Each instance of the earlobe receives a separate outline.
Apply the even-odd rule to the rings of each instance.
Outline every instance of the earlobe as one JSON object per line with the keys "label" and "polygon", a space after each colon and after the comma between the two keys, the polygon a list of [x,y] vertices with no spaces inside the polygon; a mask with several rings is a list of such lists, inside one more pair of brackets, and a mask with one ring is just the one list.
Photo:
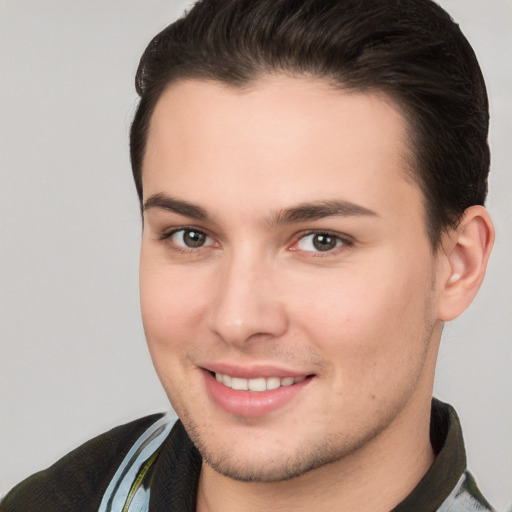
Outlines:
{"label": "earlobe", "polygon": [[445,245],[444,254],[447,264],[447,277],[444,277],[440,283],[439,319],[446,322],[452,320],[461,314],[470,304],[476,295],[483,280],[494,239],[494,227],[488,212],[483,206],[472,206],[466,210],[462,219],[458,226],[449,236]]}

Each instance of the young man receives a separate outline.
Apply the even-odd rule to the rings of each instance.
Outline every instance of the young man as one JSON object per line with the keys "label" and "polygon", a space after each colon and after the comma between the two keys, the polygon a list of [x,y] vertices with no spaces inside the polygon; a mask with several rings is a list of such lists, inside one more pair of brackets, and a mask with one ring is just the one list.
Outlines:
{"label": "young man", "polygon": [[467,471],[461,430],[454,409],[432,398],[435,363],[444,322],[454,319],[470,305],[483,278],[495,234],[484,204],[490,155],[487,147],[488,108],[484,82],[472,49],[449,16],[430,0],[282,0],[206,0],[154,38],[143,55],[136,79],[141,100],[131,130],[132,166],[144,221],[140,269],[142,314],[149,347],[158,375],[180,420],[174,425],[166,416],[145,418],[100,436],[15,488],[0,506],[5,511],[53,510],[246,511],[260,510],[435,511],[492,510]]}

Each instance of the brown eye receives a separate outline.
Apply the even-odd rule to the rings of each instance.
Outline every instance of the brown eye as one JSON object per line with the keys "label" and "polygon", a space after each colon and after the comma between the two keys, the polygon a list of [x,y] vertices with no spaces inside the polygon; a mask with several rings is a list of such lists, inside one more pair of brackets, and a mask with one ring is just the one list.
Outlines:
{"label": "brown eye", "polygon": [[320,233],[311,233],[304,236],[298,241],[297,246],[298,250],[313,252],[328,252],[342,245],[344,240],[334,234],[318,232]]}
{"label": "brown eye", "polygon": [[170,238],[174,244],[180,247],[187,248],[198,248],[202,247],[206,245],[210,245],[212,241],[206,234],[200,231],[192,229],[181,229],[176,231],[172,234]]}
{"label": "brown eye", "polygon": [[312,241],[313,245],[317,250],[322,251],[327,251],[332,249],[336,247],[338,240],[333,236],[325,234],[314,235]]}
{"label": "brown eye", "polygon": [[206,239],[206,235],[200,232],[194,231],[185,230],[183,234],[183,241],[186,246],[193,248],[200,247],[204,244]]}

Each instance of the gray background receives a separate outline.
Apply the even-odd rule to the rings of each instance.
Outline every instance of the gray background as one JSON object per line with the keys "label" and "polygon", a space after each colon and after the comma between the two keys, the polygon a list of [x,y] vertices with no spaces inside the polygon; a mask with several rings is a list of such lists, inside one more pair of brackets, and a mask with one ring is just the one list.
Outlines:
{"label": "gray background", "polygon": [[[85,440],[120,423],[169,407],[147,354],[139,313],[137,268],[140,227],[137,202],[129,168],[127,135],[136,100],[132,81],[140,54],[151,37],[184,9],[184,1],[156,0],[0,0],[0,322],[1,357],[0,492],[5,493],[14,483],[49,464]],[[493,163],[489,204],[499,234],[486,281],[477,300],[462,317],[446,327],[437,375],[436,394],[455,405],[463,423],[470,465],[487,497],[500,509],[512,501],[512,284],[510,260],[512,253],[512,149],[512,2],[508,0],[445,0],[441,2],[459,22],[479,55],[491,97]]]}

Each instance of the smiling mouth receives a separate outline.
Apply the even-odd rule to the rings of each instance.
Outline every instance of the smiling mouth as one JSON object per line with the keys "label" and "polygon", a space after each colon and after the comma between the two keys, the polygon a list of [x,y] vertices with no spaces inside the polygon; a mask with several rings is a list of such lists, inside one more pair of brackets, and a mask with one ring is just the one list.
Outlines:
{"label": "smiling mouth", "polygon": [[244,378],[234,377],[216,372],[211,372],[217,381],[225,386],[234,390],[257,392],[262,392],[277,389],[281,387],[287,387],[303,381],[307,378],[313,377],[312,375],[295,377],[268,377],[270,378],[261,377],[248,379]]}

